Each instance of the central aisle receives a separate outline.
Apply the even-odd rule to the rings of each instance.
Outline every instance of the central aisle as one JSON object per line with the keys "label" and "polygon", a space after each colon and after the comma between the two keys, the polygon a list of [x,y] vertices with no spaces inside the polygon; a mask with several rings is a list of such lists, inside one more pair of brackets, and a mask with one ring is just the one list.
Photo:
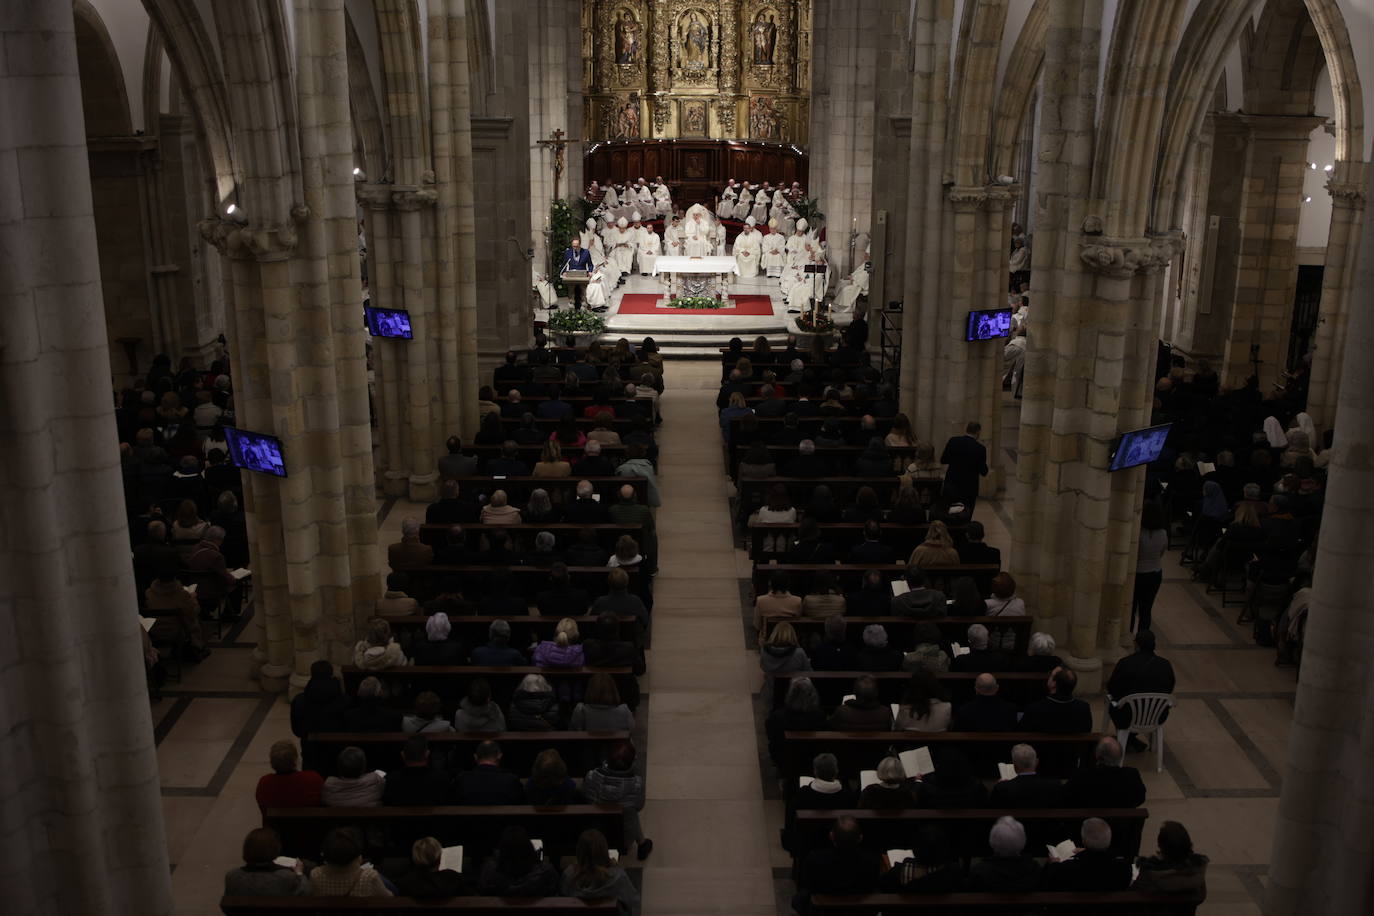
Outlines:
{"label": "central aisle", "polygon": [[721,442],[714,400],[719,384],[718,362],[669,362],[662,405],[664,421],[659,433],[662,504],[657,517],[661,562],[654,588],[653,641],[648,661],[649,747],[646,781],[645,832],[656,845],[643,873],[643,913],[648,914],[775,914],[765,803],[761,790],[751,695],[758,678],[755,657],[742,647],[738,573],[729,515],[730,485],[722,469]]}

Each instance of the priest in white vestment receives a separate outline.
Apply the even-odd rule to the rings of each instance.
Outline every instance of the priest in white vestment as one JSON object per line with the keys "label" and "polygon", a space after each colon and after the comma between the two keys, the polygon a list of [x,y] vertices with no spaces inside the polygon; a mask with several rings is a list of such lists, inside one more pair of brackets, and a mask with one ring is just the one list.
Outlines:
{"label": "priest in white vestment", "polygon": [[740,278],[752,278],[758,276],[762,248],[763,236],[755,227],[755,223],[752,216],[745,220],[746,228],[736,236],[733,248],[733,252]]}
{"label": "priest in white vestment", "polygon": [[609,304],[610,290],[614,287],[615,277],[608,278],[606,274],[615,272],[615,265],[609,261],[595,264],[585,291],[585,300],[589,308],[596,309],[603,309]]}
{"label": "priest in white vestment", "polygon": [[837,319],[845,315],[852,316],[854,307],[859,297],[868,295],[870,271],[871,265],[866,256],[864,262],[840,285],[832,304],[833,313]]}
{"label": "priest in white vestment", "polygon": [[738,194],[734,179],[729,179],[727,186],[722,192],[715,212],[721,220],[733,218],[734,209]]}
{"label": "priest in white vestment", "polygon": [[753,192],[750,185],[746,181],[739,192],[738,198],[733,211],[733,215],[735,219],[742,220],[752,215]]}
{"label": "priest in white vestment", "polygon": [[600,235],[596,230],[596,222],[595,218],[589,218],[585,224],[585,228],[579,233],[582,247],[590,252],[593,262],[605,261],[605,249]]}
{"label": "priest in white vestment", "polygon": [[616,272],[615,282],[631,271],[634,254],[635,236],[630,232],[628,221],[622,217],[617,220],[614,228],[609,231],[607,240],[608,248],[608,258]]}
{"label": "priest in white vestment", "polygon": [[654,196],[652,191],[648,186],[644,179],[640,178],[635,193],[635,202],[640,206],[648,210],[652,210],[654,206]]}
{"label": "priest in white vestment", "polygon": [[644,225],[639,228],[637,247],[637,255],[638,269],[641,276],[648,276],[652,274],[657,257],[661,254],[661,241],[657,233],[648,225]]}
{"label": "priest in white vestment", "polygon": [[555,287],[544,274],[540,273],[537,267],[532,266],[533,282],[533,288],[538,294],[544,309],[554,309],[557,305],[557,293]]}
{"label": "priest in white vestment", "polygon": [[673,206],[670,189],[667,184],[660,181],[660,182],[653,190],[653,199],[655,212],[660,215],[666,215],[672,212]]}
{"label": "priest in white vestment", "polygon": [[719,256],[725,256],[727,253],[728,235],[726,226],[720,222],[716,222],[714,232],[714,245],[713,254]]}
{"label": "priest in white vestment", "polygon": [[772,277],[779,277],[785,262],[785,246],[786,238],[775,231],[777,227],[770,223],[768,227],[769,231],[763,234],[761,245],[761,251],[760,266],[766,275]]}
{"label": "priest in white vestment", "polygon": [[608,185],[602,199],[602,206],[609,209],[619,206],[619,197],[615,187],[612,185]]}
{"label": "priest in white vestment", "polygon": [[793,266],[798,263],[804,263],[809,257],[803,250],[810,244],[811,240],[807,232],[808,225],[806,219],[802,219],[797,222],[794,232],[787,237],[785,246],[786,258],[786,266]]}
{"label": "priest in white vestment", "polygon": [[670,256],[681,256],[683,252],[683,243],[681,233],[680,217],[672,216],[665,226],[663,237],[663,253]]}
{"label": "priest in white vestment", "polygon": [[751,213],[757,224],[766,222],[769,219],[770,195],[767,191],[760,191],[755,195],[753,207]]}

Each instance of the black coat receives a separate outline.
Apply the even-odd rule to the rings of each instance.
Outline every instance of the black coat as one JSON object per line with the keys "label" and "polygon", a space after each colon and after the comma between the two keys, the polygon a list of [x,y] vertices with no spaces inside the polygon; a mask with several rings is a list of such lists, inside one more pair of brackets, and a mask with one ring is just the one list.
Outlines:
{"label": "black coat", "polygon": [[1064,784],[1064,804],[1069,807],[1086,808],[1131,808],[1140,806],[1146,798],[1146,789],[1137,768],[1096,765],[1079,770]]}
{"label": "black coat", "polygon": [[387,806],[416,806],[439,805],[450,803],[452,799],[452,787],[446,773],[432,765],[418,767],[402,765],[388,770],[383,797],[383,804]]}
{"label": "black coat", "polygon": [[472,770],[459,774],[454,783],[456,802],[463,805],[518,805],[524,803],[525,795],[521,780],[513,773],[492,765],[479,765]]}
{"label": "black coat", "polygon": [[953,437],[949,439],[939,461],[947,467],[945,478],[946,486],[965,501],[976,498],[980,476],[988,476],[987,453],[986,447],[971,436],[963,435]]}
{"label": "black coat", "polygon": [[589,498],[584,499],[578,498],[567,507],[564,514],[565,522],[572,524],[589,524],[604,523],[609,520],[607,509],[600,503]]}
{"label": "black coat", "polygon": [[344,730],[350,732],[365,732],[378,733],[399,732],[401,728],[401,714],[389,708],[378,698],[357,698],[351,707],[344,712],[343,722]]}
{"label": "black coat", "polygon": [[412,646],[412,655],[415,665],[434,666],[454,666],[466,664],[468,653],[467,647],[460,641],[452,638],[442,641],[431,641],[423,638]]}
{"label": "black coat", "polygon": [[1022,774],[1013,779],[1000,782],[993,786],[989,802],[990,806],[996,808],[1020,809],[1033,808],[1054,808],[1063,806],[1063,791],[1059,781],[1051,778],[1036,775]]}
{"label": "black coat", "polygon": [[536,605],[541,615],[552,617],[573,617],[585,615],[591,602],[590,594],[584,589],[567,586],[541,590],[536,596]]}
{"label": "black coat", "polygon": [[853,564],[883,564],[895,562],[895,553],[891,547],[880,542],[865,540],[851,549],[847,557],[847,562]]}
{"label": "black coat", "polygon": [[837,643],[827,640],[816,645],[810,652],[812,668],[819,671],[853,671],[858,670],[858,652],[855,647],[844,642]]}
{"label": "black coat", "polygon": [[1061,700],[1051,697],[1044,697],[1027,705],[1019,725],[1020,731],[1064,734],[1093,732],[1093,719],[1091,710],[1087,702],[1077,699]]}
{"label": "black coat", "polygon": [[819,478],[827,476],[829,469],[828,463],[821,456],[814,454],[800,454],[788,460],[781,469],[781,476],[801,478]]}
{"label": "black coat", "polygon": [[1013,731],[1017,729],[1016,707],[1011,703],[996,696],[985,696],[979,695],[958,707],[953,718],[951,731]]}
{"label": "black coat", "polygon": [[1056,891],[1079,891],[1106,892],[1124,890],[1130,885],[1132,878],[1130,861],[1107,850],[1085,850],[1064,861],[1047,864],[1043,871],[1044,889]]}

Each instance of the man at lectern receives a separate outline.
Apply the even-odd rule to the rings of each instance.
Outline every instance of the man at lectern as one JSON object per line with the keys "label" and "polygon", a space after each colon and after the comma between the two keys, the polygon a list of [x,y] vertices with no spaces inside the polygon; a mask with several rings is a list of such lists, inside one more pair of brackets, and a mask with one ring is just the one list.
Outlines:
{"label": "man at lectern", "polygon": [[[590,253],[581,247],[581,240],[577,235],[570,239],[570,247],[566,249],[563,255],[563,263],[560,273],[566,273],[570,271],[577,271],[584,272],[584,276],[590,273],[592,266]],[[584,283],[569,283],[572,293],[573,305],[574,309],[580,309],[583,297]]]}

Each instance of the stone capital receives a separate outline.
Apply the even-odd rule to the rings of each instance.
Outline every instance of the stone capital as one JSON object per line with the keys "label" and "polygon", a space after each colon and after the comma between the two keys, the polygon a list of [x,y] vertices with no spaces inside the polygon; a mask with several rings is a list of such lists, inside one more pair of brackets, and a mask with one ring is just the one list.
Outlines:
{"label": "stone capital", "polygon": [[1326,118],[1317,116],[1271,115],[1242,114],[1237,116],[1247,129],[1251,138],[1257,140],[1273,140],[1282,141],[1299,140],[1306,141],[1312,130],[1326,123]]}
{"label": "stone capital", "polygon": [[957,211],[966,212],[980,209],[988,197],[989,189],[984,186],[972,186],[952,185],[946,188],[946,197]]}
{"label": "stone capital", "polygon": [[437,191],[431,188],[409,187],[397,187],[392,189],[391,198],[396,209],[404,212],[418,210],[435,204],[437,200]]}
{"label": "stone capital", "polygon": [[198,221],[198,228],[202,237],[222,253],[231,258],[264,261],[288,260],[294,253],[298,238],[295,225],[281,223],[262,226],[242,224],[220,217],[212,217]]}
{"label": "stone capital", "polygon": [[1128,278],[1137,273],[1147,274],[1161,272],[1182,248],[1182,237],[1178,232],[1135,239],[1120,239],[1094,235],[1080,242],[1080,259],[1092,273],[1115,278]]}
{"label": "stone capital", "polygon": [[392,186],[387,184],[357,184],[355,188],[355,196],[359,203],[366,208],[372,210],[384,210],[389,209],[391,204]]}
{"label": "stone capital", "polygon": [[1327,181],[1326,188],[1333,200],[1333,205],[1340,207],[1361,208],[1365,205],[1367,190],[1363,181],[1340,181],[1333,177]]}

